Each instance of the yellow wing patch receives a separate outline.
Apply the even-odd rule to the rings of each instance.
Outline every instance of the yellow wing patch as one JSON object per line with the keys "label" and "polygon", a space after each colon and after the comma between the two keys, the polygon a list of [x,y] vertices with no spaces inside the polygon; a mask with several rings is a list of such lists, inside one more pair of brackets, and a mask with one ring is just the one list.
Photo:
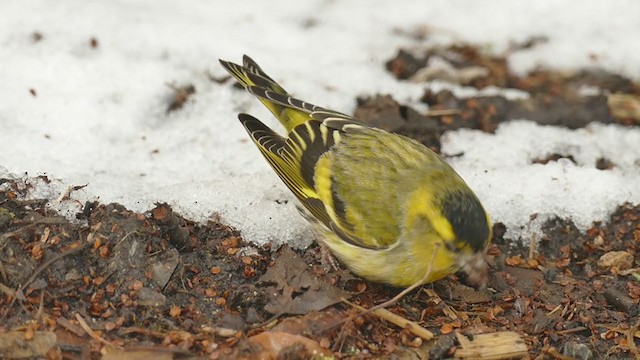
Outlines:
{"label": "yellow wing patch", "polygon": [[315,188],[313,175],[319,158],[332,146],[333,142],[323,142],[319,132],[320,123],[316,122],[300,125],[286,139],[280,136],[257,119],[247,114],[240,114],[239,119],[265,158],[285,184],[316,219],[328,227],[331,221],[324,204],[317,193]]}

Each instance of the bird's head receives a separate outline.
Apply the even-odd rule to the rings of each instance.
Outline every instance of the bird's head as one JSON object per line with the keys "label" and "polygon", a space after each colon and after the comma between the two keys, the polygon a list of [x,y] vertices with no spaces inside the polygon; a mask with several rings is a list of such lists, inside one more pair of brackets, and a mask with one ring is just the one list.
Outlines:
{"label": "bird's head", "polygon": [[413,210],[416,217],[423,219],[422,223],[426,223],[428,231],[435,232],[441,240],[444,248],[456,262],[451,266],[465,273],[467,282],[479,288],[485,287],[488,279],[488,272],[486,260],[486,250],[492,235],[490,220],[479,200],[471,190],[466,188],[447,192],[442,192],[438,197],[426,188],[417,192],[421,195],[413,197]]}

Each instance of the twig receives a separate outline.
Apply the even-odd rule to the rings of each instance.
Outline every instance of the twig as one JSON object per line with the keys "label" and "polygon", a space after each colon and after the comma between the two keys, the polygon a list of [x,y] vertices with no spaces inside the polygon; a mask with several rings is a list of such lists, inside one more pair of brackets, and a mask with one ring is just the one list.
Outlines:
{"label": "twig", "polygon": [[536,246],[537,238],[535,233],[534,232],[531,236],[530,242],[529,245],[529,252],[528,259],[531,260],[535,259]]}
{"label": "twig", "polygon": [[[34,220],[30,219],[15,221],[11,224],[12,227],[25,225],[25,228],[37,225],[62,225],[68,223],[67,219],[61,216],[47,216],[49,217],[44,217]],[[25,229],[23,227],[22,229],[18,229],[12,232],[13,234],[20,231]]]}
{"label": "twig", "polygon": [[153,337],[160,339],[166,338],[167,334],[168,333],[137,327],[129,327],[123,329],[123,334],[127,335],[130,334],[138,334]]}
{"label": "twig", "polygon": [[[284,315],[286,314],[283,312],[279,312],[279,313],[272,316],[266,320],[262,322],[249,326],[249,329],[255,329],[265,327],[270,328],[276,325],[278,319]],[[347,318],[328,328],[332,328],[341,324],[345,322],[351,318]]]}
{"label": "twig", "polygon": [[559,360],[574,360],[574,358],[572,357],[565,356],[558,352],[558,351],[555,347],[551,347],[542,351],[545,351],[543,352],[549,355],[553,358]]}
{"label": "twig", "polygon": [[56,201],[60,203],[61,202],[64,200],[69,198],[71,193],[73,189],[73,185],[69,185],[60,195],[57,199]]}
{"label": "twig", "polygon": [[549,316],[553,314],[562,309],[562,305],[559,305],[557,306],[552,310],[545,315],[548,316]]}
{"label": "twig", "polygon": [[[34,271],[30,278],[19,288],[24,289],[32,282],[33,282],[38,275],[53,263],[69,255],[77,253],[85,248],[86,244],[83,244],[80,246],[55,255],[49,259]],[[20,291],[22,290],[17,290]]]}
{"label": "twig", "polygon": [[443,109],[441,110],[431,110],[427,111],[426,116],[431,116],[435,117],[440,116],[455,115],[460,114],[463,112],[459,109]]}
{"label": "twig", "polygon": [[[421,290],[428,295],[431,301],[434,301],[436,305],[442,303],[443,303],[443,305],[442,312],[452,320],[457,320],[458,316],[455,310],[453,309],[441,299],[439,295],[435,293],[436,292],[432,289],[428,289],[424,288]],[[469,314],[469,312],[465,313]]]}
{"label": "twig", "polygon": [[635,332],[640,328],[640,321],[638,321],[638,322],[626,332],[627,342],[629,343],[629,347],[631,351],[635,356],[636,359],[640,359],[640,352],[637,347],[635,343],[635,339],[634,336]]}
{"label": "twig", "polygon": [[83,185],[76,185],[78,186],[70,185],[68,186],[63,193],[61,193],[57,200],[57,202],[61,202],[70,198],[72,190],[73,191],[79,190],[83,188],[84,188],[89,185],[87,184]]}
{"label": "twig", "polygon": [[15,202],[19,205],[24,206],[39,205],[41,206],[45,204],[50,200],[47,199],[30,199],[26,200],[12,200]]}
{"label": "twig", "polygon": [[[536,257],[535,256],[537,241],[537,233],[535,230],[531,235],[531,237],[529,245],[529,251],[528,260],[532,260]],[[532,222],[536,220],[539,214],[535,213],[530,216],[530,220],[527,225],[527,231],[530,231]]]}
{"label": "twig", "polygon": [[45,292],[43,289],[41,292],[40,300],[39,304],[38,309],[34,318],[37,320],[41,317],[44,311],[44,296]]}
{"label": "twig", "polygon": [[84,337],[85,333],[76,325],[72,323],[67,319],[63,317],[60,317],[56,319],[56,323],[68,331],[74,334],[79,337]]}
{"label": "twig", "polygon": [[[142,354],[137,355],[136,352],[141,352],[145,353],[150,352],[158,354],[172,354],[177,356],[175,357],[170,357],[171,359],[178,358],[192,358],[188,356],[193,354],[187,350],[176,348],[169,348],[163,347],[159,345],[129,345],[125,348],[121,349],[113,358],[124,356],[124,354],[127,354],[126,358],[132,359],[139,358],[151,358],[152,355]],[[161,358],[165,358],[164,356],[158,356]]]}
{"label": "twig", "polygon": [[577,326],[579,327],[572,328],[570,329],[557,331],[557,334],[560,335],[564,335],[571,334],[587,330],[589,329],[583,326]]}
{"label": "twig", "polygon": [[16,294],[14,290],[5,285],[1,283],[0,284],[0,292],[4,293],[7,297],[15,297]]}
{"label": "twig", "polygon": [[0,275],[2,278],[2,282],[6,284],[8,283],[8,277],[5,269],[3,263],[3,262],[0,258]]}
{"label": "twig", "polygon": [[69,222],[63,217],[46,217],[40,219],[34,220],[30,220],[16,221],[12,222],[11,227],[19,226],[23,226],[22,227],[10,232],[7,232],[1,235],[0,236],[0,240],[4,240],[13,237],[22,232],[38,225],[63,225]]}
{"label": "twig", "polygon": [[343,298],[343,302],[344,302],[364,312],[362,314],[371,313],[379,317],[410,332],[415,335],[420,337],[426,340],[431,340],[434,336],[434,334],[428,330],[422,327],[416,323],[396,314],[393,313],[383,308],[377,308],[366,309],[356,304],[350,302]]}
{"label": "twig", "polygon": [[138,233],[137,229],[136,231],[132,231],[126,234],[125,235],[122,239],[117,242],[115,246],[117,246],[124,241],[131,235],[133,234],[137,234]]}
{"label": "twig", "polygon": [[8,313],[10,309],[18,298],[24,299],[24,294],[21,290],[26,288],[30,283],[34,281],[37,276],[49,266],[53,263],[65,257],[66,256],[74,254],[84,249],[86,244],[80,246],[55,255],[49,259],[39,267],[38,267],[27,281],[15,291],[15,296],[8,305],[5,312],[0,319],[0,320],[4,320]]}
{"label": "twig", "polygon": [[67,224],[68,222],[66,218],[62,217],[47,217],[36,220],[34,224],[37,225],[58,225]]}
{"label": "twig", "polygon": [[110,346],[121,349],[121,347],[116,345],[100,336],[91,329],[79,313],[75,313],[75,317],[79,324],[86,333],[95,340],[99,341],[104,344]]}

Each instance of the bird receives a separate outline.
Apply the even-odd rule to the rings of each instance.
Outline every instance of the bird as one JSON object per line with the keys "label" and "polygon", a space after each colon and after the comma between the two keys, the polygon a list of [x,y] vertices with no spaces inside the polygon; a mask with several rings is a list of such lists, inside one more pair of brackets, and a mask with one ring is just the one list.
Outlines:
{"label": "bird", "polygon": [[242,65],[219,59],[223,68],[278,119],[286,131],[286,136],[281,135],[250,114],[240,113],[238,118],[254,143],[275,172],[298,200],[304,217],[309,222],[320,240],[338,260],[358,276],[370,281],[398,287],[430,283],[460,271],[466,275],[466,281],[477,287],[485,287],[488,276],[486,251],[492,236],[491,220],[478,198],[456,171],[435,152],[413,139],[370,126],[355,117],[306,102],[292,96],[248,56],[244,55]]}

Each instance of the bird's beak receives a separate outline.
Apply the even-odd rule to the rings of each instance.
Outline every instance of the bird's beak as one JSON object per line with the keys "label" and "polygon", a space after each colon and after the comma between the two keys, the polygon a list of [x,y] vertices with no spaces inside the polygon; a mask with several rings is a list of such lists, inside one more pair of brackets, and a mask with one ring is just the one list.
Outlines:
{"label": "bird's beak", "polygon": [[465,273],[467,282],[471,285],[478,289],[483,289],[486,287],[488,280],[488,266],[485,252],[476,252],[474,253],[461,255],[459,260],[460,270]]}

